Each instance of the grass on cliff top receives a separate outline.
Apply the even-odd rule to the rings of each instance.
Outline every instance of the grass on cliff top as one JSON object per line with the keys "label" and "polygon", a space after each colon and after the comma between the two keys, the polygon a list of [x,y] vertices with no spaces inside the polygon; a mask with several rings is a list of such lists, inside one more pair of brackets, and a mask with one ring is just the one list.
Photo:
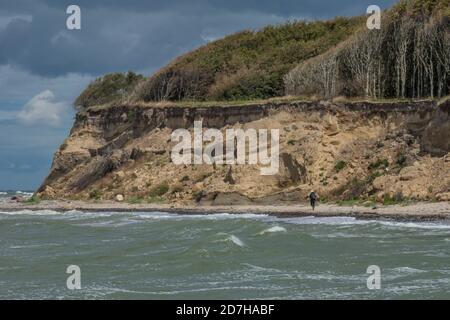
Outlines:
{"label": "grass on cliff top", "polygon": [[258,30],[245,30],[206,44],[177,58],[148,78],[130,72],[126,74],[118,73],[108,74],[92,82],[80,95],[76,100],[75,105],[83,109],[93,106],[111,102],[128,101],[180,101],[185,100],[208,101],[240,101],[264,99],[281,96],[285,93],[283,79],[284,75],[299,63],[324,52],[351,36],[356,30],[364,25],[365,20],[364,16],[350,18],[340,17],[327,21],[290,21],[276,25],[270,25]]}
{"label": "grass on cliff top", "polygon": [[316,98],[292,96],[284,96],[282,97],[278,97],[266,99],[221,101],[196,101],[192,100],[174,101],[165,101],[151,102],[153,101],[145,102],[144,101],[129,103],[110,103],[89,107],[87,110],[97,111],[106,109],[121,105],[133,107],[154,107],[158,108],[171,107],[195,108],[204,107],[222,107],[243,106],[286,103],[297,102],[305,102],[320,101]]}
{"label": "grass on cliff top", "polygon": [[[340,97],[330,100],[324,100],[314,96],[310,97],[306,96],[281,96],[283,97],[278,97],[266,99],[244,100],[222,101],[178,101],[140,102],[117,104],[119,103],[109,103],[90,107],[86,110],[93,111],[97,111],[109,109],[121,105],[131,107],[147,107],[164,108],[169,107],[192,108],[223,107],[245,106],[278,104],[301,103],[306,103],[326,101],[338,104],[340,103],[353,104],[365,103],[376,104],[391,104],[427,102],[437,101],[430,98],[428,99],[374,99],[359,97]],[[437,104],[441,104],[449,100],[448,96],[447,99],[442,98]]]}

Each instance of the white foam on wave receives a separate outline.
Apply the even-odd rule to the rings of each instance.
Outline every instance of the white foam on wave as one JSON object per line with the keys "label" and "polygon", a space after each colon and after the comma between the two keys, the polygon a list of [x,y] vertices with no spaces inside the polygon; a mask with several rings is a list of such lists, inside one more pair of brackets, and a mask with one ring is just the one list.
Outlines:
{"label": "white foam on wave", "polygon": [[227,242],[232,243],[240,247],[245,247],[246,245],[241,239],[236,236],[232,234],[231,235],[226,233],[220,232],[216,234],[218,235],[216,236],[226,236],[226,238],[223,238],[219,240],[215,240],[214,242],[219,243],[223,242]]}
{"label": "white foam on wave", "polygon": [[189,288],[182,289],[176,290],[146,291],[142,291],[119,288],[111,286],[97,286],[86,287],[84,290],[90,294],[97,298],[102,297],[108,296],[109,294],[120,293],[124,293],[144,295],[176,295],[189,293],[212,292],[234,290],[242,291],[243,290],[264,290],[265,287],[268,292],[274,288],[270,286],[264,287],[256,286],[242,285],[238,285],[232,286],[213,286],[209,287]]}
{"label": "white foam on wave", "polygon": [[49,247],[58,246],[62,246],[62,244],[56,243],[44,243],[42,244],[38,244],[20,245],[15,245],[8,247],[11,249],[25,249],[34,248]]}
{"label": "white foam on wave", "polygon": [[242,265],[248,268],[253,272],[264,272],[277,273],[281,273],[285,271],[280,270],[280,269],[264,267],[259,266],[248,263],[242,263]]}
{"label": "white foam on wave", "polygon": [[5,192],[0,192],[0,195],[7,195],[9,193]]}
{"label": "white foam on wave", "polygon": [[328,225],[347,225],[364,224],[371,223],[374,221],[364,220],[359,220],[353,217],[322,217],[308,216],[306,217],[284,218],[280,218],[281,221],[294,224],[305,225],[313,225],[317,224]]}
{"label": "white foam on wave", "polygon": [[230,235],[227,239],[236,245],[240,247],[242,247],[246,246],[244,242],[236,236],[234,235]]}
{"label": "white foam on wave", "polygon": [[286,228],[279,226],[273,226],[258,233],[259,235],[263,235],[267,233],[285,232],[287,232]]}
{"label": "white foam on wave", "polygon": [[262,214],[231,214],[227,213],[205,214],[179,214],[175,213],[155,212],[151,212],[149,213],[134,213],[137,217],[145,219],[164,220],[170,220],[168,219],[177,220],[216,220],[239,219],[266,219],[270,216]]}
{"label": "white foam on wave", "polygon": [[443,222],[439,223],[419,222],[403,222],[389,221],[385,221],[379,220],[381,221],[373,221],[375,222],[385,226],[394,227],[406,228],[427,229],[443,229],[450,230],[450,224],[448,224]]}
{"label": "white foam on wave", "polygon": [[313,225],[317,224],[328,225],[359,225],[376,224],[388,227],[401,228],[431,229],[439,229],[450,230],[450,224],[447,222],[403,222],[397,221],[375,220],[367,220],[357,219],[353,217],[320,217],[308,216],[310,217],[287,218],[283,218],[280,220],[289,223],[303,225]]}
{"label": "white foam on wave", "polygon": [[123,218],[118,221],[110,220],[102,221],[87,223],[79,223],[75,225],[80,226],[82,226],[98,228],[100,227],[115,228],[124,226],[136,223],[138,223],[138,221],[130,219],[123,219]]}
{"label": "white foam on wave", "polygon": [[410,274],[419,273],[428,272],[425,270],[423,270],[410,267],[398,267],[393,269],[394,271],[402,273],[408,273]]}
{"label": "white foam on wave", "polygon": [[30,196],[32,196],[34,193],[33,192],[19,191],[14,192],[19,195]]}
{"label": "white foam on wave", "polygon": [[86,212],[74,210],[70,210],[72,211],[67,211],[63,213],[64,216],[73,219],[96,218],[109,217],[116,215],[120,214],[119,213],[109,212]]}
{"label": "white foam on wave", "polygon": [[[190,214],[172,213],[153,211],[155,212],[97,212],[99,211],[83,212],[74,210],[70,211],[62,212],[50,210],[21,210],[17,211],[0,211],[0,214],[9,215],[24,215],[41,216],[62,215],[71,219],[96,218],[107,217],[121,215],[130,216],[137,221],[142,220],[172,220],[176,221],[193,220],[209,220],[214,221],[244,219],[253,220],[257,220],[265,222],[272,222],[302,225],[322,225],[343,226],[377,224],[384,227],[395,228],[405,228],[438,230],[450,230],[450,221],[434,222],[408,222],[377,220],[364,220],[353,217],[316,217],[312,216],[287,218],[279,218],[265,214],[254,214],[250,213],[234,214],[226,213],[204,214]],[[264,230],[258,234],[278,232],[286,232],[286,228],[279,226],[275,226]]]}
{"label": "white foam on wave", "polygon": [[61,215],[64,213],[56,211],[50,210],[35,210],[37,211],[31,210],[20,210],[18,211],[0,211],[0,214],[7,215],[12,215],[10,216],[17,215],[21,215],[40,216]]}

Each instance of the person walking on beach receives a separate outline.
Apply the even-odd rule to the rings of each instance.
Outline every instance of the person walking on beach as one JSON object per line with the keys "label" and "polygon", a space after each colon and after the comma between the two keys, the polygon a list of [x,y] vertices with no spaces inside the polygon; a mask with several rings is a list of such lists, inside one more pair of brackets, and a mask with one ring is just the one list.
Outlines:
{"label": "person walking on beach", "polygon": [[309,197],[311,206],[314,212],[316,204],[316,203],[318,199],[318,195],[316,194],[314,190],[311,190],[311,191],[308,197]]}

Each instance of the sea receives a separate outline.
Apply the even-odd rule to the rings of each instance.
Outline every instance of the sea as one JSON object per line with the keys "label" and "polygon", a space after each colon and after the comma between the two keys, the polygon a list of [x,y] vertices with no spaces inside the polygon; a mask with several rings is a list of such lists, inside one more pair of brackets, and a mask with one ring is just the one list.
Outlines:
{"label": "sea", "polygon": [[[318,218],[314,217],[281,218],[260,214],[234,214],[223,213],[203,215],[157,212],[84,212],[28,211],[4,212],[0,210],[0,299],[340,299],[450,299],[450,221],[422,222],[410,222],[363,220],[347,217]],[[7,198],[17,192],[8,192],[0,197]]]}

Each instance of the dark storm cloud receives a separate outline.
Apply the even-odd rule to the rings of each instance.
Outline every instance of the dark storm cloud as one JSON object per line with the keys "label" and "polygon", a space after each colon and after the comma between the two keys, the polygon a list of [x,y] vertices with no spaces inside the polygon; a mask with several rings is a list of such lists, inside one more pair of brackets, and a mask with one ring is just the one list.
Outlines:
{"label": "dark storm cloud", "polygon": [[[383,8],[389,6],[394,2],[391,0],[338,0],[249,0],[171,0],[167,1],[155,0],[126,1],[120,0],[111,0],[107,2],[107,5],[101,1],[79,0],[77,4],[87,8],[106,8],[127,11],[132,11],[139,12],[146,11],[175,10],[179,9],[196,11],[200,8],[208,7],[212,10],[226,10],[235,12],[245,10],[282,15],[303,14],[320,17],[330,17],[338,15],[356,14],[361,14],[361,10],[372,4],[376,4]],[[43,0],[49,6],[71,5],[73,1],[61,1]]]}
{"label": "dark storm cloud", "polygon": [[[365,8],[370,4],[378,3],[382,8],[392,4],[393,0],[346,0],[342,1],[316,0],[277,1],[273,0],[234,0],[220,1],[184,0],[120,1],[116,0],[104,1],[81,0],[75,1],[26,0],[8,1],[1,0],[0,20],[6,21],[4,27],[0,22],[0,64],[16,66],[35,74],[52,77],[72,73],[80,73],[98,75],[107,72],[133,70],[149,72],[153,71],[181,53],[196,47],[210,40],[241,29],[258,28],[268,24],[281,22],[289,18],[325,18],[340,15],[351,15],[364,14]],[[80,5],[82,12],[82,31],[68,31],[65,27],[66,15],[65,10],[70,3]]]}

